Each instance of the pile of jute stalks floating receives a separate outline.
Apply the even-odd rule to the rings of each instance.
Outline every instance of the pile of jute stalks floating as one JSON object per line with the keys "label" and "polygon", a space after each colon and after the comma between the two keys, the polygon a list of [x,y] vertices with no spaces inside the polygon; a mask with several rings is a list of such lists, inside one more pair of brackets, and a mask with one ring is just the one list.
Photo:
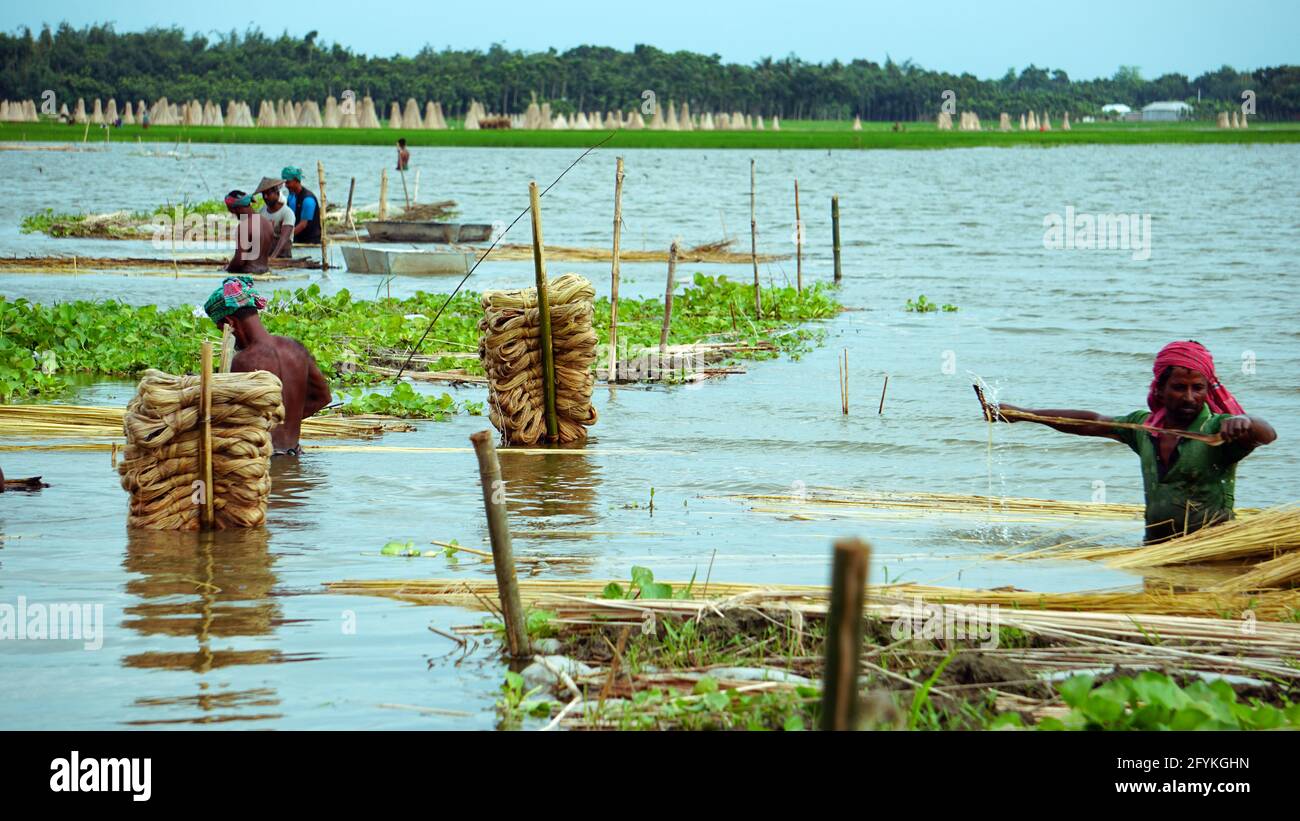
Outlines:
{"label": "pile of jute stalks floating", "polygon": [[573,273],[551,280],[547,279],[543,250],[538,193],[535,181],[530,187],[536,284],[535,288],[484,292],[479,355],[488,378],[489,420],[501,434],[503,445],[576,444],[586,441],[588,427],[597,423],[597,414],[591,403],[598,338],[592,326],[595,290],[589,281]]}
{"label": "pile of jute stalks floating", "polygon": [[202,367],[199,376],[176,376],[153,370],[146,371],[123,419],[127,442],[123,459],[118,465],[122,486],[130,495],[128,526],[156,530],[192,530],[263,526],[270,489],[269,463],[272,452],[271,429],[284,419],[280,379],[267,371],[212,374],[211,343],[204,343]]}

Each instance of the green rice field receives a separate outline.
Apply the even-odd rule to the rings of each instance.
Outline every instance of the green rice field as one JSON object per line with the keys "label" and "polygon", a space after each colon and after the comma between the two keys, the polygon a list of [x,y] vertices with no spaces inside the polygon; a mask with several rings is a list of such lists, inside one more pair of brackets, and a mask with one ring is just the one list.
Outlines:
{"label": "green rice field", "polygon": [[[981,131],[938,130],[932,122],[900,123],[898,132],[890,122],[864,122],[862,131],[854,131],[848,121],[785,121],[779,131],[675,131],[619,130],[606,146],[610,148],[779,149],[929,149],[992,146],[1110,144],[1300,143],[1300,123],[1256,123],[1245,129],[1220,129],[1208,121],[1168,123],[1110,123],[1074,124],[1071,131],[1060,130],[1058,119],[1055,129],[1046,132],[998,131],[995,127]],[[392,129],[236,128],[205,126],[123,126],[106,135],[104,127],[42,123],[0,123],[0,142],[55,142],[136,141],[167,143],[231,143],[354,145],[390,145],[401,135],[411,146],[508,147],[542,147],[575,148],[592,146],[611,133],[603,130],[465,130],[455,121],[451,130],[437,131]]]}

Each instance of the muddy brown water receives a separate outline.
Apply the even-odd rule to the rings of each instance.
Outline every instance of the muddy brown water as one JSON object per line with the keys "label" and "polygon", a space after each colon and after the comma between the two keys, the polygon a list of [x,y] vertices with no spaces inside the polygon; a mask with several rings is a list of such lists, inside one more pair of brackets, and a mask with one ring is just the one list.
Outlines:
{"label": "muddy brown water", "polygon": [[[805,277],[820,282],[830,275],[829,197],[842,196],[846,313],[823,324],[827,344],[800,359],[750,363],[747,373],[709,384],[656,391],[597,388],[598,423],[589,453],[503,456],[517,552],[590,557],[590,566],[543,572],[625,579],[635,563],[664,579],[711,578],[730,581],[824,583],[832,539],[857,534],[873,543],[872,579],[1065,591],[1139,584],[1134,576],[1089,564],[993,562],[982,554],[1026,541],[1087,537],[1118,543],[1141,539],[1140,521],[1005,522],[1000,516],[850,516],[804,520],[756,512],[722,495],[835,487],[1142,501],[1137,459],[1122,446],[1020,425],[996,429],[992,448],[969,385],[977,373],[1011,403],[1123,413],[1143,406],[1152,353],[1172,338],[1197,338],[1214,350],[1221,377],[1249,411],[1272,420],[1282,438],[1245,460],[1238,474],[1238,505],[1261,506],[1295,500],[1300,349],[1295,288],[1300,246],[1300,146],[1156,146],[841,153],[784,151],[757,153],[760,246],[767,251],[793,250],[792,178],[798,175],[807,235]],[[503,668],[485,647],[463,659],[452,643],[425,628],[478,623],[478,613],[322,593],[323,582],[349,578],[490,577],[483,564],[379,556],[388,540],[487,542],[474,456],[467,450],[450,453],[321,452],[275,465],[271,523],[264,531],[214,536],[127,533],[126,500],[104,451],[0,451],[6,476],[43,475],[54,486],[38,494],[0,496],[0,605],[73,603],[103,606],[102,648],[71,640],[0,639],[0,726],[7,728],[215,727],[489,728]],[[118,144],[101,153],[0,152],[0,174],[12,184],[0,204],[0,254],[168,255],[143,243],[56,240],[18,233],[20,216],[41,209],[102,211],[216,197],[290,163],[309,168],[323,159],[336,202],[356,173],[358,204],[373,202],[390,150],[357,147],[195,146],[207,159],[144,158]],[[742,152],[628,151],[624,240],[635,248],[717,239],[726,230],[748,244],[748,154]],[[558,150],[420,149],[421,200],[455,198],[466,221],[510,221],[527,203],[527,180],[551,181],[578,153]],[[605,245],[611,229],[613,156],[596,151],[543,200],[547,240],[567,245]],[[0,294],[42,301],[110,297],[169,305],[197,304],[217,282],[134,276],[4,274]],[[1069,206],[1082,214],[1151,214],[1150,257],[1136,260],[1131,250],[1045,249],[1044,218]],[[462,448],[486,420],[461,416],[377,444]],[[531,264],[487,262],[469,287],[518,287],[532,280]],[[374,297],[377,278],[332,271],[292,282]],[[662,265],[624,264],[624,295],[662,295]],[[132,384],[108,380],[81,387],[76,402],[123,403]],[[452,279],[406,277],[391,282],[393,295],[448,289]],[[840,414],[836,359],[849,349],[851,414]],[[957,313],[912,314],[902,306],[919,295],[960,306]],[[554,265],[583,274],[608,293],[607,264]],[[763,266],[764,282],[793,279],[792,261]],[[698,268],[749,279],[748,265]],[[884,415],[876,414],[884,374],[890,376]],[[483,388],[465,388],[456,398],[483,400]],[[527,242],[526,219],[507,238]]]}

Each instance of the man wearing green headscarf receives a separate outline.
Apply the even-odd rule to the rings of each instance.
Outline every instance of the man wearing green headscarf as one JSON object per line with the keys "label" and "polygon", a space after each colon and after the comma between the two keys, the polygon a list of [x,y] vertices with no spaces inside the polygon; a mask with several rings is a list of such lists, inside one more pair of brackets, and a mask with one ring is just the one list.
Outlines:
{"label": "man wearing green headscarf", "polygon": [[322,215],[319,206],[319,201],[315,194],[302,184],[303,171],[299,168],[294,166],[288,166],[282,169],[281,178],[285,181],[288,192],[286,203],[294,213],[296,221],[293,238],[294,244],[309,243],[319,243],[321,238]]}
{"label": "man wearing green headscarf", "polygon": [[271,431],[275,455],[298,456],[301,422],[326,406],[331,400],[330,388],[313,357],[302,344],[290,338],[270,334],[261,323],[259,313],[267,304],[266,298],[256,292],[252,278],[244,275],[226,278],[205,302],[204,309],[219,329],[229,324],[236,342],[236,354],[231,363],[232,372],[269,371],[281,380],[284,421]]}

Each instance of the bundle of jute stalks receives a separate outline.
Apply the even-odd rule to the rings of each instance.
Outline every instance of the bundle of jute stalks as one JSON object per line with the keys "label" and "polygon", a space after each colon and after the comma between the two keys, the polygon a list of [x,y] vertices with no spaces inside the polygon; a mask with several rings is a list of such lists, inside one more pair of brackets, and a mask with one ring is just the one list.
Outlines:
{"label": "bundle of jute stalks", "polygon": [[[147,370],[124,416],[125,457],[118,465],[122,487],[130,493],[128,526],[160,530],[199,530],[203,495],[201,467],[202,416],[200,376],[174,376],[156,370]],[[211,424],[214,528],[256,527],[264,524],[270,487],[269,463],[272,452],[271,429],[284,419],[280,379],[267,371],[212,374]]]}
{"label": "bundle of jute stalks", "polygon": [[[489,380],[489,421],[501,432],[504,445],[534,445],[546,440],[545,397],[537,294],[535,288],[486,292],[481,296],[485,315],[479,325],[481,333],[479,354]],[[595,379],[592,367],[596,359],[597,336],[592,327],[594,290],[590,282],[574,273],[549,280],[547,288],[556,384],[556,411],[560,444],[585,441],[588,427],[597,422],[597,414],[590,402]]]}

